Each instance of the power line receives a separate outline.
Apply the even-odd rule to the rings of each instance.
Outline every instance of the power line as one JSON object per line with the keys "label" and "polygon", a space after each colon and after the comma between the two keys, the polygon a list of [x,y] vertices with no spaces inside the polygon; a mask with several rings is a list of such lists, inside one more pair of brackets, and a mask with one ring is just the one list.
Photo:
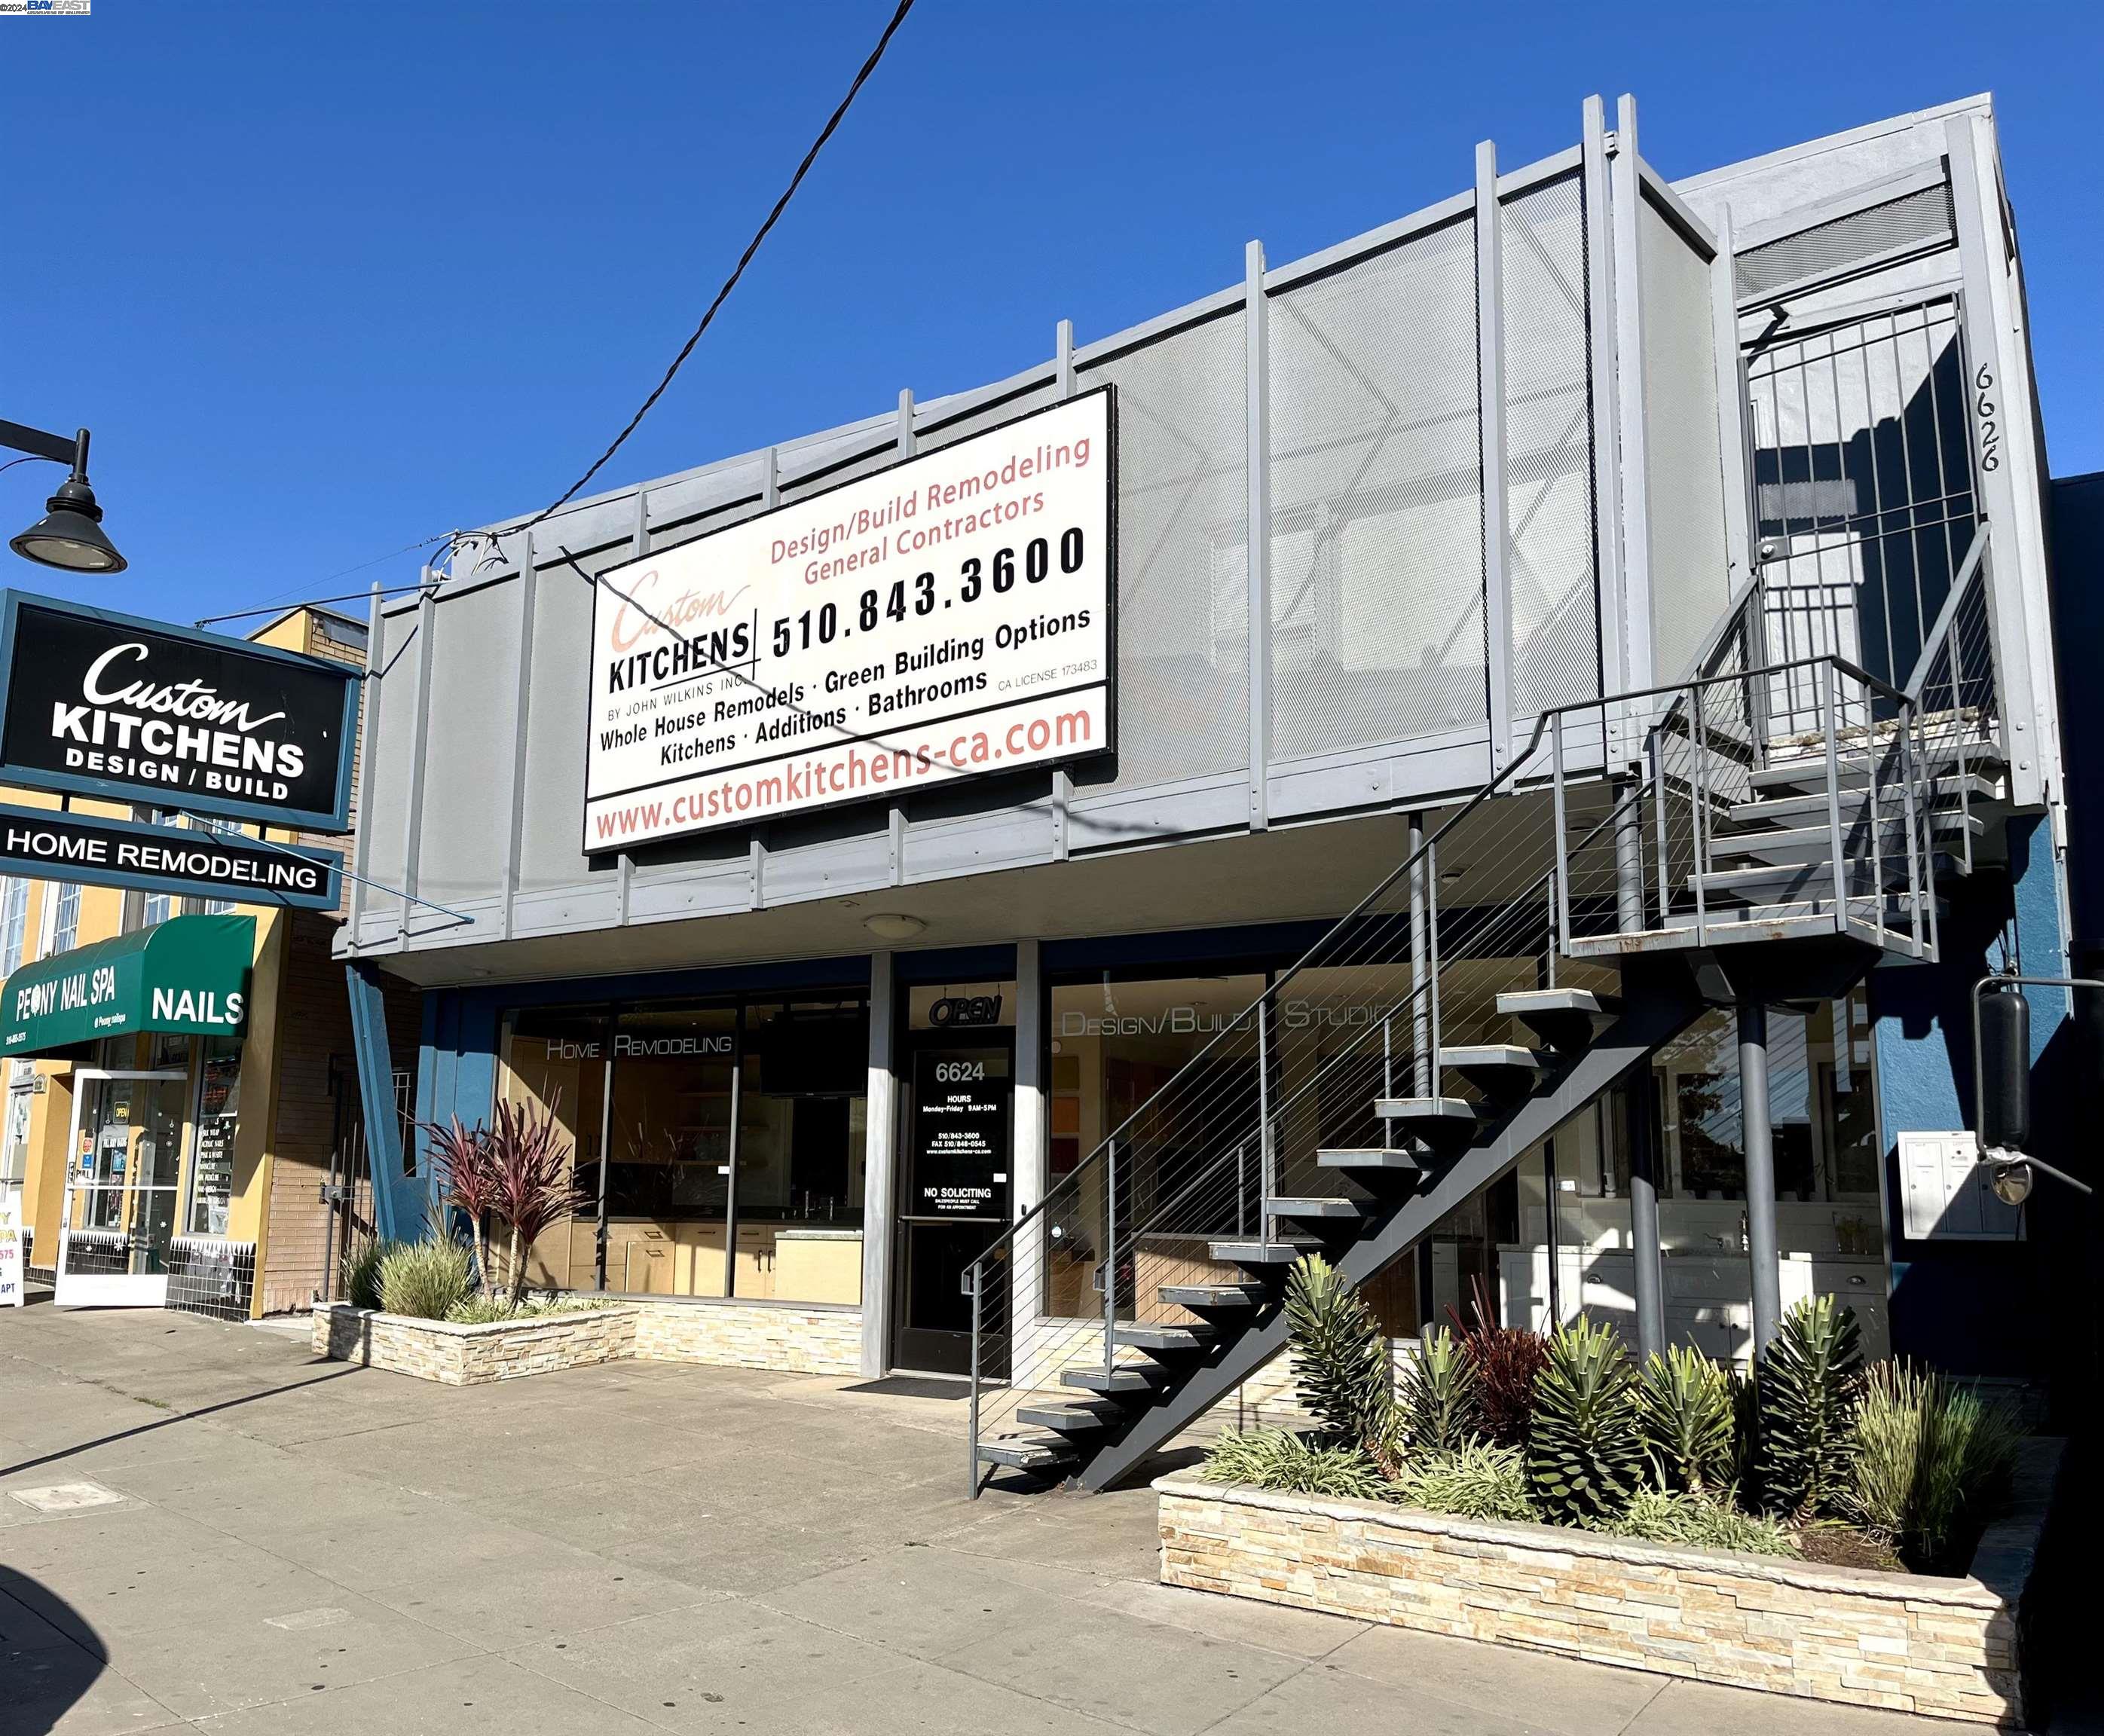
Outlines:
{"label": "power line", "polygon": [[[533,517],[499,534],[512,534],[537,527],[573,499],[613,458],[662,398],[738,283],[883,57],[916,0],[899,0],[894,13],[841,99],[800,162],[785,188],[741,255],[694,329],[642,404],[598,458],[555,501]],[[442,541],[457,541],[461,533],[455,530],[430,536],[332,574],[319,582],[324,585]],[[297,605],[283,598],[257,608],[206,618],[198,625],[266,612],[274,607]],[[338,601],[350,599],[315,599],[300,601]]]}
{"label": "power line", "polygon": [[895,11],[844,96],[800,161],[788,183],[704,313],[699,323],[644,401],[599,458],[553,502],[523,523],[508,527],[510,533],[529,530],[546,520],[577,495],[620,449],[664,394],[707,329],[796,194],[823,147],[833,136],[912,9],[916,0],[899,0]]}

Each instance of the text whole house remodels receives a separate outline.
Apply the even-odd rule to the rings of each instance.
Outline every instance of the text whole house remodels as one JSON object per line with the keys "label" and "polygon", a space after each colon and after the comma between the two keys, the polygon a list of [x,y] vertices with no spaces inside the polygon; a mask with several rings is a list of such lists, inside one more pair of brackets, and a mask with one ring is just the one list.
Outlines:
{"label": "text whole house remodels", "polygon": [[603,574],[595,585],[584,847],[592,852],[876,795],[898,786],[1043,764],[1112,750],[1113,396],[1106,387]]}

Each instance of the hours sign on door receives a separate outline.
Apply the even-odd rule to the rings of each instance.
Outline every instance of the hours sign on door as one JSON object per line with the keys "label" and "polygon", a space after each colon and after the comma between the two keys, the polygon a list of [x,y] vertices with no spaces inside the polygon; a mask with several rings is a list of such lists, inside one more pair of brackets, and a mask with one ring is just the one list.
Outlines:
{"label": "hours sign on door", "polygon": [[852,800],[894,799],[943,781],[1103,754],[1113,748],[1114,412],[1108,387],[603,574],[595,586],[584,847],[595,853]]}

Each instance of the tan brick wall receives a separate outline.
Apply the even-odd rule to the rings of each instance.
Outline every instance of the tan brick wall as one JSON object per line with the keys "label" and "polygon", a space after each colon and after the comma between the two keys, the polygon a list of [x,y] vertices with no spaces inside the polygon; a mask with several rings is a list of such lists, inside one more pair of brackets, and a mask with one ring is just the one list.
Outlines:
{"label": "tan brick wall", "polygon": [[337,921],[319,913],[293,913],[276,1008],[280,1048],[264,1268],[260,1278],[262,1312],[305,1308],[327,1287],[332,1218],[320,1191],[328,1178],[335,1115],[330,1071],[332,1057],[346,1071],[354,1066],[348,996],[342,966],[329,956]]}
{"label": "tan brick wall", "polygon": [[635,1353],[635,1311],[619,1305],[473,1326],[390,1315],[339,1304],[313,1311],[313,1342],[315,1354],[455,1386],[479,1384],[628,1358]]}
{"label": "tan brick wall", "polygon": [[702,1300],[640,1305],[635,1353],[638,1358],[822,1374],[859,1373],[863,1312],[858,1308]]}
{"label": "tan brick wall", "polygon": [[1508,1644],[1710,1682],[1976,1721],[2021,1725],[2015,1591],[1977,1580],[1883,1574],[1660,1546],[1562,1529],[1479,1523],[1361,1502],[1318,1499],[1171,1476],[1158,1481],[1163,1582],[1455,1636]]}
{"label": "tan brick wall", "polygon": [[467,1385],[629,1357],[818,1374],[854,1374],[859,1371],[862,1319],[859,1309],[702,1300],[690,1302],[615,1302],[605,1307],[476,1326],[409,1319],[337,1305],[314,1310],[312,1329],[314,1354],[454,1385]]}

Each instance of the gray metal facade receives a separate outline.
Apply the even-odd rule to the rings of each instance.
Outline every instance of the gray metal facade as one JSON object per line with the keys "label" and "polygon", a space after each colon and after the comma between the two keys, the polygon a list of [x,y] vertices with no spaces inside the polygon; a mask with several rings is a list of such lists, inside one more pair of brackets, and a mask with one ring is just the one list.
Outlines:
{"label": "gray metal facade", "polygon": [[[2011,399],[1986,513],[2035,522],[2039,480],[2013,247],[2002,215],[1990,114],[1982,98],[1670,185],[1643,164],[1629,98],[1614,118],[1589,101],[1577,145],[1504,173],[1484,145],[1469,191],[1304,260],[1271,266],[1252,243],[1241,282],[1140,326],[1077,348],[1061,321],[1050,359],[978,390],[890,407],[862,421],[582,502],[525,533],[497,525],[466,542],[429,598],[388,609],[376,636],[358,865],[367,879],[457,910],[455,922],[372,886],[357,892],[347,950],[407,964],[426,983],[515,974],[504,942],[729,914],[1372,812],[1429,808],[1478,786],[1545,708],[1674,679],[1722,620],[1754,561],[1762,447],[1784,423],[1750,407],[1744,357],[1779,296],[1818,283],[1805,306],[1846,308],[1852,272],[1895,305],[1947,287],[1974,345]],[[1119,389],[1119,755],[1053,774],[1017,775],[685,840],[635,859],[579,854],[591,575],[1107,381]],[[2056,778],[2042,558],[2018,523],[1996,623],[2022,747],[2017,799],[2043,802]],[[1838,450],[1892,408],[1866,392],[1856,425],[1820,429]],[[1767,505],[1812,508],[1824,474],[1813,465]]]}

